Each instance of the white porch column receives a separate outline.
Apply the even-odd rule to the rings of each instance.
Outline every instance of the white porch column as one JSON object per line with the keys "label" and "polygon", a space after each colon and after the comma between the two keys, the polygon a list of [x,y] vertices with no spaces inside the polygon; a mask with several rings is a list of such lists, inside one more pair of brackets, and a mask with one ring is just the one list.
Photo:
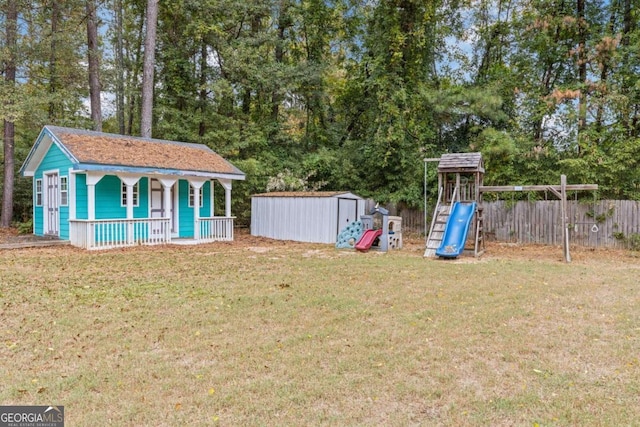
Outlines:
{"label": "white porch column", "polygon": [[127,219],[134,219],[133,207],[134,209],[133,200],[133,188],[138,181],[142,178],[139,176],[121,175],[119,174],[118,176],[122,182],[126,185],[126,201]]}
{"label": "white porch column", "polygon": [[75,170],[69,167],[68,180],[68,197],[69,221],[76,220],[76,179]]}
{"label": "white porch column", "polygon": [[90,248],[95,245],[94,229],[95,230],[93,221],[96,219],[95,210],[95,187],[104,175],[103,173],[87,172],[86,174],[87,196],[87,218],[89,222],[85,223],[86,228],[85,231],[85,240],[84,244],[86,248]]}
{"label": "white porch column", "polygon": [[168,242],[170,240],[171,234],[173,228],[173,224],[172,222],[174,217],[171,213],[171,189],[177,180],[172,178],[159,178],[158,180],[163,187],[163,203],[162,201],[163,217],[165,218],[169,218],[169,226],[167,230],[165,230],[165,236]]}
{"label": "white porch column", "polygon": [[[134,210],[133,189],[135,185],[139,180],[141,176],[117,175],[120,179],[126,186],[126,218],[130,220],[134,219]],[[129,222],[127,226],[127,243],[133,243],[134,239],[134,234],[133,223]]]}
{"label": "white porch column", "polygon": [[194,239],[199,241],[200,235],[200,190],[206,181],[201,179],[189,179],[189,184],[193,187],[194,191],[194,199],[193,203],[194,215]]}
{"label": "white porch column", "polygon": [[210,185],[210,216],[212,219],[215,215],[215,210],[214,191],[215,183],[214,179],[209,181]]}
{"label": "white porch column", "polygon": [[87,210],[88,220],[92,221],[96,219],[95,216],[95,187],[100,180],[104,177],[104,173],[87,172],[86,176],[87,194]]}
{"label": "white porch column", "polygon": [[231,199],[232,181],[227,179],[220,179],[218,180],[223,187],[225,191],[225,217],[231,217]]}

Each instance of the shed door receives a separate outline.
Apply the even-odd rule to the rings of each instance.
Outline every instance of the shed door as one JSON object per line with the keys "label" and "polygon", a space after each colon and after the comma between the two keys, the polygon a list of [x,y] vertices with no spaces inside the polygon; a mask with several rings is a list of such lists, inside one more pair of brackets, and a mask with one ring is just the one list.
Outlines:
{"label": "shed door", "polygon": [[[171,232],[175,234],[176,225],[174,211],[174,189],[175,185],[171,187],[171,194],[169,204],[169,212],[165,213],[163,207],[164,189],[160,181],[156,179],[150,179],[150,218],[170,218],[171,228],[172,228]],[[153,225],[152,234],[160,234],[162,231],[159,225]]]}
{"label": "shed door", "polygon": [[338,198],[338,220],[337,235],[350,223],[358,220],[357,215],[357,200],[352,199]]}
{"label": "shed door", "polygon": [[59,236],[59,194],[58,190],[59,186],[59,177],[58,173],[45,174],[46,196],[43,208],[44,208],[45,224],[45,234],[50,235]]}

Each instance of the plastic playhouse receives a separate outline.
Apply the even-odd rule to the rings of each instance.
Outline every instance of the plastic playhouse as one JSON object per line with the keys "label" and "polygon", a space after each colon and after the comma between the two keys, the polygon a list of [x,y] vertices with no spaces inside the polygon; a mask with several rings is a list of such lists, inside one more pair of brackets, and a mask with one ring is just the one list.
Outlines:
{"label": "plastic playhouse", "polygon": [[398,249],[402,248],[402,218],[398,216],[390,216],[388,210],[380,207],[376,207],[371,211],[369,215],[362,215],[359,221],[352,222],[344,228],[338,236],[336,248],[354,248],[360,251],[377,250],[382,252],[386,252],[390,249]]}

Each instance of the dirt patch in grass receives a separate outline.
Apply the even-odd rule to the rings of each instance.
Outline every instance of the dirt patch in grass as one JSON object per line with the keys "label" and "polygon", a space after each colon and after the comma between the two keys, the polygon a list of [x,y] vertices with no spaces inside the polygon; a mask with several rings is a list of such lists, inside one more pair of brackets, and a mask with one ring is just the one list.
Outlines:
{"label": "dirt patch in grass", "polygon": [[[486,243],[486,251],[480,259],[476,259],[471,255],[467,253],[455,260],[437,260],[444,262],[477,262],[483,259],[543,260],[564,262],[562,246],[504,243],[495,241]],[[308,247],[308,243],[272,239],[251,235],[248,229],[238,229],[235,233],[235,238],[234,242],[216,243],[216,247],[243,249],[258,253],[268,252],[280,248],[296,249],[303,250]],[[589,262],[597,260],[615,261],[640,258],[640,253],[632,251],[604,248],[595,248],[576,246],[570,246],[572,261],[577,262]],[[49,239],[36,236],[32,234],[19,234],[15,228],[0,228],[0,244],[9,243],[29,242]],[[416,255],[424,252],[425,242],[421,236],[409,234],[403,239],[403,249],[397,253]],[[341,250],[335,252],[343,255],[357,252],[348,250]],[[332,245],[315,245],[323,249],[332,250]],[[321,249],[310,249],[318,254]],[[151,250],[158,249],[157,247],[145,248]]]}
{"label": "dirt patch in grass", "polygon": [[0,244],[5,243],[12,241],[20,236],[17,230],[18,229],[10,228],[4,228],[0,227]]}
{"label": "dirt patch in grass", "polygon": [[[455,260],[436,260],[440,262],[476,262],[483,259],[528,260],[542,260],[564,262],[562,246],[505,243],[492,241],[486,243],[486,251],[479,259],[475,259],[472,254],[466,253]],[[633,251],[604,248],[594,248],[578,246],[571,246],[570,250],[573,262],[620,261],[640,259],[640,254]],[[248,247],[253,251],[267,251],[284,247],[292,249],[298,248],[302,250],[310,244],[299,242],[275,240],[257,236],[251,236],[248,230],[241,229],[236,232],[236,240],[229,245],[238,248]],[[425,243],[422,237],[415,235],[409,235],[403,239],[403,249],[396,252],[414,256],[424,254]],[[339,250],[335,253],[345,254],[358,252],[349,250]],[[333,250],[332,245],[316,245],[327,250]],[[320,248],[312,250],[318,252]]]}
{"label": "dirt patch in grass", "polygon": [[44,243],[48,242],[57,241],[57,238],[45,237],[37,236],[33,234],[29,234],[19,233],[17,229],[13,228],[0,228],[0,251],[3,246],[8,246],[25,243]]}

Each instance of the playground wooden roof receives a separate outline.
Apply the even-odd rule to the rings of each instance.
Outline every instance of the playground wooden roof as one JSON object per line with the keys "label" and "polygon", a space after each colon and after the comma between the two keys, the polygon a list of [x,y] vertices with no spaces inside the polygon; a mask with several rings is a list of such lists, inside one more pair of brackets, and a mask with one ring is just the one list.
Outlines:
{"label": "playground wooden roof", "polygon": [[442,154],[438,166],[438,172],[442,173],[451,172],[466,172],[470,173],[477,172],[484,173],[484,165],[481,153],[477,152],[471,153],[452,153]]}

